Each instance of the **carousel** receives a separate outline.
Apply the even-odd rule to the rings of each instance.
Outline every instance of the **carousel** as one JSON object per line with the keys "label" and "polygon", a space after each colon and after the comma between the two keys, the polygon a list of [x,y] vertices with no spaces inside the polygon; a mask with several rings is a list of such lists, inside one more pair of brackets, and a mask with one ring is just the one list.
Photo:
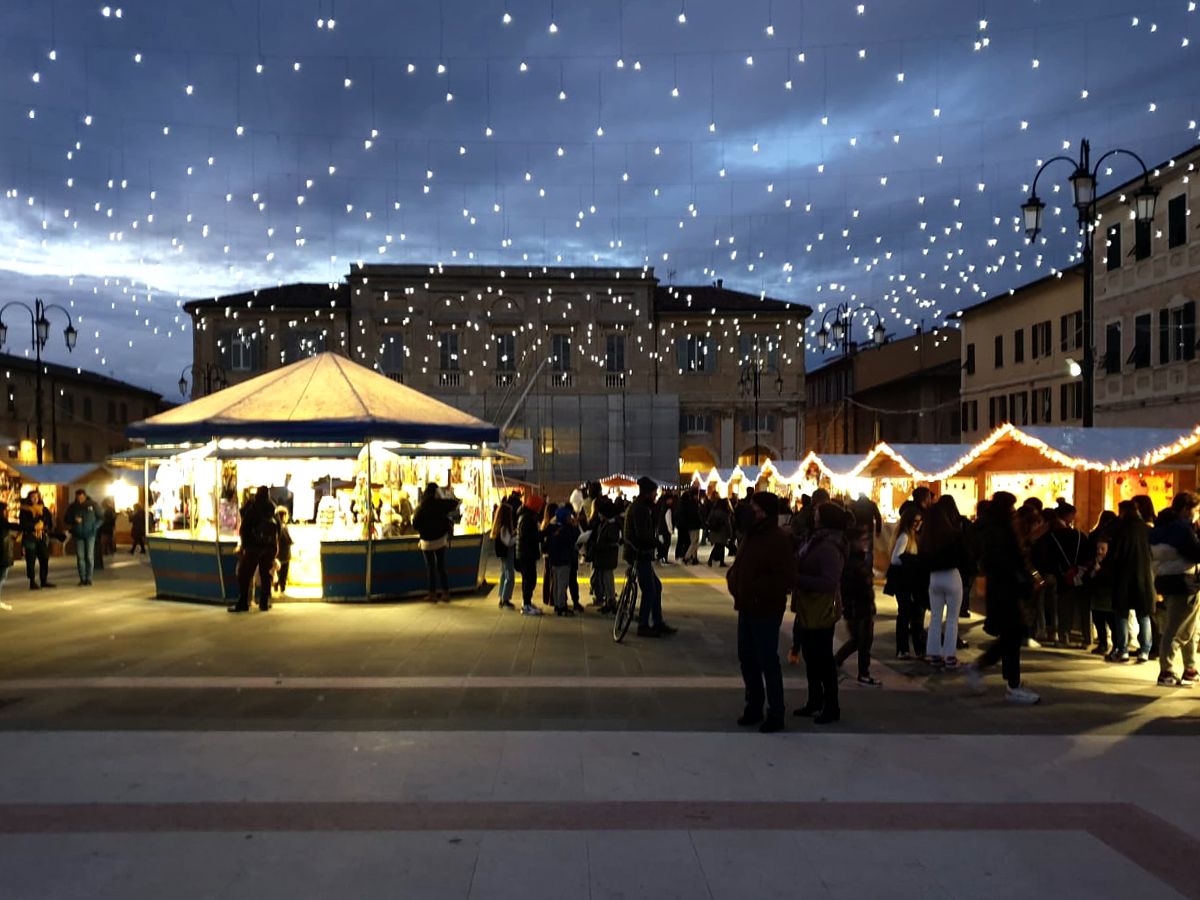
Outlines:
{"label": "carousel", "polygon": [[451,591],[475,590],[483,576],[485,537],[490,525],[493,463],[505,457],[496,449],[497,428],[333,353],[323,353],[262,375],[132,425],[128,434],[146,445],[113,458],[115,462],[142,467],[145,486],[147,547],[159,597],[223,603],[236,599],[239,510],[259,486],[266,486],[275,505],[288,514],[293,556],[285,597],[344,601],[396,599],[426,593],[426,569],[412,525],[413,512],[428,484],[458,503],[446,562]]}

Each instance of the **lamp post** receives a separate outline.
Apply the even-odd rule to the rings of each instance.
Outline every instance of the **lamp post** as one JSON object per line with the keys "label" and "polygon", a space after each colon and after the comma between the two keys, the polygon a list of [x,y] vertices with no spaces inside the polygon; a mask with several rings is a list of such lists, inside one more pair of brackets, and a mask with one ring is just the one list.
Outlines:
{"label": "lamp post", "polygon": [[760,465],[759,429],[759,402],[762,392],[762,375],[774,372],[776,376],[774,384],[777,395],[782,395],[783,385],[782,374],[778,367],[767,363],[762,359],[760,346],[757,339],[754,344],[754,358],[742,365],[738,385],[742,398],[753,397],[754,466]]}
{"label": "lamp post", "polygon": [[1093,233],[1096,217],[1096,184],[1101,165],[1112,155],[1125,155],[1134,159],[1142,168],[1143,184],[1132,193],[1136,222],[1143,224],[1151,222],[1154,217],[1158,190],[1149,183],[1149,172],[1142,159],[1134,152],[1119,148],[1105,152],[1092,166],[1090,156],[1090,142],[1085,139],[1080,142],[1079,158],[1075,160],[1060,154],[1044,162],[1035,176],[1029,198],[1021,207],[1025,233],[1030,243],[1035,241],[1042,230],[1045,205],[1037,195],[1037,183],[1042,173],[1050,164],[1061,161],[1071,165],[1074,171],[1069,178],[1072,188],[1074,205],[1078,214],[1078,225],[1082,239],[1082,259],[1084,283],[1082,308],[1084,344],[1082,351],[1082,427],[1091,428],[1094,422],[1094,394],[1095,372],[1094,345],[1094,260]]}
{"label": "lamp post", "polygon": [[191,364],[184,367],[179,378],[178,385],[181,395],[188,396],[188,385],[187,374],[191,372],[193,386],[197,385],[198,379],[202,379],[204,387],[204,397],[211,393],[214,389],[219,390],[228,386],[228,379],[224,369],[218,365],[210,363],[202,364]]}
{"label": "lamp post", "polygon": [[33,308],[21,301],[11,301],[0,307],[0,348],[4,345],[7,339],[8,328],[3,321],[4,312],[14,306],[24,310],[29,314],[31,322],[31,337],[36,360],[35,379],[36,457],[39,466],[43,463],[44,447],[44,417],[42,391],[42,351],[49,338],[50,323],[47,317],[47,311],[58,310],[67,318],[67,325],[63,332],[68,352],[72,352],[77,342],[78,334],[69,311],[57,304],[45,304],[40,298],[36,298]]}
{"label": "lamp post", "polygon": [[[874,325],[871,330],[871,340],[876,347],[885,343],[887,336],[881,315],[872,307],[865,305],[852,309],[847,303],[842,303],[824,313],[817,333],[818,347],[823,352],[827,352],[831,346],[831,337],[833,349],[841,350],[844,359],[849,360],[853,346],[852,335],[855,313],[866,313],[874,316]],[[842,389],[843,405],[843,452],[850,453],[850,428],[849,424],[850,402],[850,379],[847,377]],[[832,323],[828,322],[831,314],[833,318]]]}

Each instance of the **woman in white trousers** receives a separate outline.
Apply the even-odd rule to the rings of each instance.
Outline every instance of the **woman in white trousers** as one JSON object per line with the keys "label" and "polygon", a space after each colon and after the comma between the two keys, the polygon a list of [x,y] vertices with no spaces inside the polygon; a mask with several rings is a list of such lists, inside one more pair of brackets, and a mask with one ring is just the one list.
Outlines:
{"label": "woman in white trousers", "polygon": [[930,574],[929,595],[931,615],[926,640],[925,661],[935,667],[957,668],[958,664],[956,653],[959,615],[963,600],[962,578],[961,572],[968,560],[968,549],[961,527],[958,513],[952,497],[944,496],[925,513],[919,553],[920,560]]}

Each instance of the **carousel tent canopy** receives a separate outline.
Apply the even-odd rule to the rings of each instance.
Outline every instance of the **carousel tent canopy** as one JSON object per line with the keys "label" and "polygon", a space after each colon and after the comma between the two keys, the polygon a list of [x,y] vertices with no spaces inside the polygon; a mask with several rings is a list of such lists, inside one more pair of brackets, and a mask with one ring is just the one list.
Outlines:
{"label": "carousel tent canopy", "polygon": [[240,437],[297,442],[361,442],[374,439],[415,443],[440,442],[474,444],[499,441],[497,427],[403,385],[339,355],[326,352],[264,374],[131,425],[127,435],[154,444],[199,443],[222,437]]}

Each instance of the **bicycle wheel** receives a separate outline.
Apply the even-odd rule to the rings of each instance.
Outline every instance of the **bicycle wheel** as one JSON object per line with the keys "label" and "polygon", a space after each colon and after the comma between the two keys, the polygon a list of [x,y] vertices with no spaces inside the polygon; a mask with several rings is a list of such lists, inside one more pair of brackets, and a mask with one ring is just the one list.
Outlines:
{"label": "bicycle wheel", "polygon": [[613,640],[618,643],[624,638],[633,620],[636,608],[638,591],[636,578],[632,572],[627,575],[626,582],[619,599],[613,625]]}

